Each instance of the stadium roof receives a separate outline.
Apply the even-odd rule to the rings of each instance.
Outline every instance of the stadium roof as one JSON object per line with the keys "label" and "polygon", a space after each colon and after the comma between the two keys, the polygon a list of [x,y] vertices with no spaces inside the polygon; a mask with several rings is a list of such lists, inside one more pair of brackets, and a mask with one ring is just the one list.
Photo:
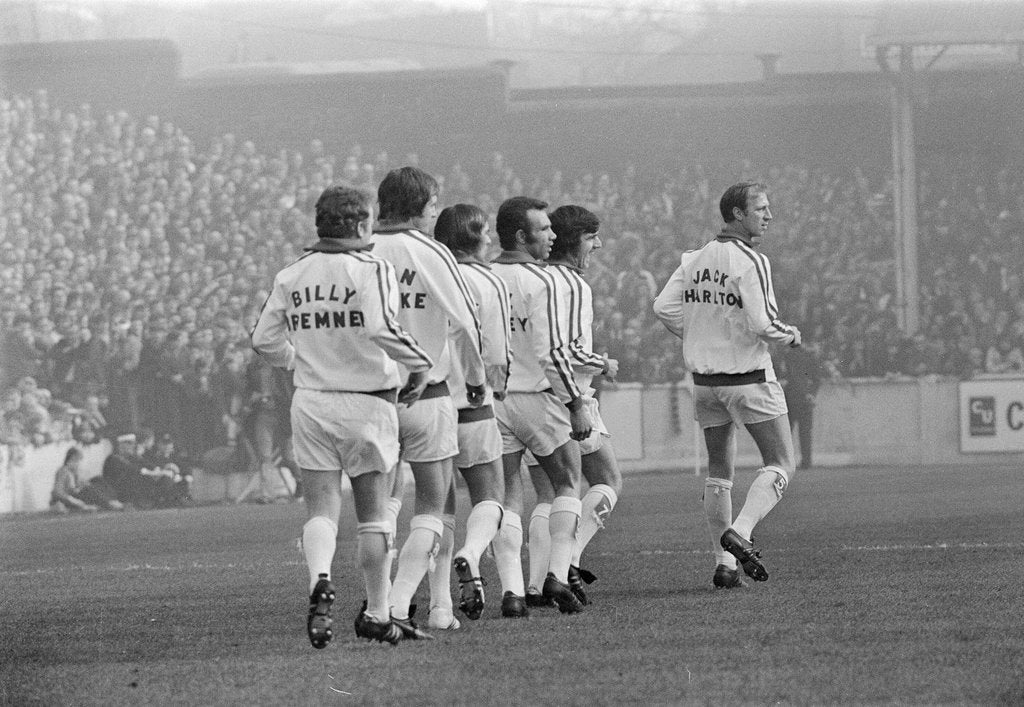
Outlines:
{"label": "stadium roof", "polygon": [[866,37],[865,43],[871,46],[919,45],[969,45],[1024,44],[1024,3],[1001,0],[975,0],[969,2],[892,3],[879,9],[876,31]]}

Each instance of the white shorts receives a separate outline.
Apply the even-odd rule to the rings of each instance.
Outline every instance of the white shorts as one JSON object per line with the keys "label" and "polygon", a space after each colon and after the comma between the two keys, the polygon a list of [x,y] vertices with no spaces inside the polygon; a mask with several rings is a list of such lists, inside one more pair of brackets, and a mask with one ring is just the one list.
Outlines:
{"label": "white shorts", "polygon": [[398,405],[399,433],[402,459],[408,462],[434,462],[455,457],[458,452],[457,412],[451,396],[446,394],[437,397],[417,400],[412,406]]}
{"label": "white shorts", "polygon": [[600,412],[598,400],[588,396],[584,396],[584,402],[587,407],[593,426],[590,435],[585,439],[579,442],[580,448],[581,456],[595,452],[602,448],[603,438],[611,436],[603,422]]}
{"label": "white shorts", "polygon": [[546,392],[530,393],[517,393],[509,392],[503,401],[495,401],[495,411],[502,437],[503,455],[527,449],[537,456],[548,456],[570,440],[571,427],[568,410],[553,393]]}
{"label": "white shorts", "polygon": [[718,427],[734,422],[745,425],[759,423],[776,418],[788,412],[785,396],[781,384],[776,380],[767,382],[728,386],[694,386],[694,418],[702,428]]}
{"label": "white shorts", "polygon": [[[588,396],[583,396],[589,412],[593,427],[589,436],[585,439],[579,442],[581,456],[596,452],[602,448],[604,438],[611,436],[601,418],[598,400]],[[537,466],[538,464],[533,454],[528,449],[524,454],[523,459],[528,466]]]}
{"label": "white shorts", "polygon": [[295,390],[291,410],[292,436],[295,460],[300,468],[318,471],[342,470],[351,477],[371,472],[388,472],[397,464],[399,448],[397,411],[394,404],[376,396],[360,393],[318,391],[300,388]]}
{"label": "white shorts", "polygon": [[455,468],[466,469],[481,464],[492,462],[501,458],[503,449],[502,444],[502,437],[496,420],[493,416],[488,418],[465,422],[459,422],[458,427],[458,440],[459,452],[455,459]]}

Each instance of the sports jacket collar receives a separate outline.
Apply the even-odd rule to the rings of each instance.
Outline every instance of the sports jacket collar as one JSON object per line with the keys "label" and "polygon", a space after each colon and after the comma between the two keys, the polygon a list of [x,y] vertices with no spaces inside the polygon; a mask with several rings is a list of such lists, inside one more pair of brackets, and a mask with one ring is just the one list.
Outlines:
{"label": "sports jacket collar", "polygon": [[490,264],[474,255],[460,254],[455,255],[456,262],[462,264],[477,264],[490,269]]}
{"label": "sports jacket collar", "polygon": [[581,275],[585,274],[584,273],[583,269],[578,266],[573,264],[566,261],[547,261],[547,265],[555,265],[564,267],[574,271]]}
{"label": "sports jacket collar", "polygon": [[427,236],[427,234],[412,225],[406,224],[393,224],[395,225],[380,226],[380,225],[375,228],[373,232],[376,235],[391,235],[406,232],[415,232]]}
{"label": "sports jacket collar", "polygon": [[517,250],[511,251],[503,250],[497,257],[492,260],[492,263],[505,264],[521,264],[530,263],[543,266],[546,264],[542,261],[538,261],[526,252]]}
{"label": "sports jacket collar", "polygon": [[339,253],[371,250],[374,244],[366,240],[354,238],[348,239],[324,237],[310,246],[305,247],[303,250],[308,251],[328,253]]}
{"label": "sports jacket collar", "polygon": [[754,247],[750,236],[736,229],[730,228],[727,224],[715,239],[723,242],[731,240],[741,242],[749,246]]}

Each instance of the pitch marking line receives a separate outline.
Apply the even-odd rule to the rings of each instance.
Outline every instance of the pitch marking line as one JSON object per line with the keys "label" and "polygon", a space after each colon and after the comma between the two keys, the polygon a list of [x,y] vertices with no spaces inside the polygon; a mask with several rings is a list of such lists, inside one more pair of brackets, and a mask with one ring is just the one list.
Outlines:
{"label": "pitch marking line", "polygon": [[[209,563],[195,562],[178,565],[131,564],[98,568],[78,568],[104,572],[167,572],[191,569],[204,570],[257,569],[271,565],[276,566],[305,566],[304,560],[289,560],[280,562],[248,563]],[[939,542],[941,543],[919,544],[869,545],[857,546],[844,545],[839,547],[839,551],[848,552],[887,552],[941,550],[1010,549],[1024,549],[1024,542],[988,543],[984,542]],[[710,551],[705,549],[675,550],[648,550],[605,552],[595,552],[590,556],[611,557],[618,557],[626,555],[652,556],[707,555]],[[0,576],[23,577],[27,576],[59,574],[68,571],[65,567],[15,571],[0,570]],[[788,552],[786,548],[772,547],[772,554]]]}
{"label": "pitch marking line", "polygon": [[840,550],[845,551],[885,552],[911,550],[934,550],[957,549],[1018,549],[1024,547],[1024,542],[987,543],[983,542],[972,543],[964,542],[941,542],[943,543],[920,544],[907,544],[860,546],[841,546]]}

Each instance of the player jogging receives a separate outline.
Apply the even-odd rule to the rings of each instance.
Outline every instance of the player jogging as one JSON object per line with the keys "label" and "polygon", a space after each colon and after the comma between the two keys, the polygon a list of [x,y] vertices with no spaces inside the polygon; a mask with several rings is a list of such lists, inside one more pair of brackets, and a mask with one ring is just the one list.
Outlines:
{"label": "player jogging", "polygon": [[[447,382],[455,356],[465,378],[466,402],[475,408],[484,402],[485,376],[475,304],[451,251],[428,235],[437,216],[438,183],[430,174],[411,166],[389,171],[378,187],[379,222],[371,239],[375,254],[393,263],[399,280],[400,322],[421,344],[433,360],[428,384],[416,406],[398,408],[402,458],[409,463],[414,477],[416,500],[408,537],[402,547],[391,592],[392,619],[405,630],[407,637],[428,638],[414,623],[410,612],[413,595],[424,576],[429,574],[431,600],[429,626],[441,629],[458,629],[459,623],[453,614],[450,577],[454,544],[455,516],[444,509],[453,474],[453,460],[458,452],[457,413]],[[396,498],[390,502],[390,517],[397,518],[400,501]]]}
{"label": "player jogging", "polygon": [[510,295],[512,363],[507,397],[495,405],[503,440],[503,464],[506,487],[506,509],[521,515],[523,502],[520,467],[524,450],[530,449],[554,487],[549,523],[550,551],[547,575],[543,584],[543,595],[556,602],[563,614],[581,611],[583,606],[568,585],[568,574],[581,508],[579,496],[580,467],[578,440],[590,436],[592,424],[587,406],[574,378],[567,342],[560,328],[563,318],[554,280],[542,261],[548,256],[554,236],[544,202],[530,197],[512,197],[499,206],[496,222],[502,252],[493,262],[494,272],[504,280]]}
{"label": "player jogging", "polygon": [[[708,477],[705,484],[704,505],[717,563],[712,583],[718,588],[734,588],[746,585],[737,575],[736,560],[755,581],[766,581],[769,575],[751,541],[752,530],[779,501],[794,472],[794,450],[784,394],[774,372],[768,344],[801,345],[800,330],[779,320],[769,259],[757,250],[772,218],[765,185],[746,181],[727,189],[720,201],[720,211],[726,225],[718,236],[700,249],[685,252],[678,267],[654,302],[654,312],[670,331],[682,339],[684,364],[693,375],[695,418],[703,429],[708,453]],[[736,424],[743,424],[752,436],[764,462],[750,488],[740,513],[733,521],[731,496],[734,474]]]}
{"label": "player jogging", "polygon": [[[618,368],[618,361],[593,353],[593,300],[591,288],[582,277],[594,251],[601,248],[599,217],[581,206],[564,205],[550,213],[551,225],[556,237],[547,260],[548,270],[555,282],[563,305],[558,309],[565,317],[562,326],[566,334],[575,378],[589,409],[594,428],[588,437],[579,442],[582,473],[590,487],[582,499],[582,510],[568,576],[569,585],[583,605],[589,603],[583,585],[596,579],[593,574],[580,568],[581,556],[587,545],[604,525],[616,505],[622,486],[622,478],[607,430],[602,421],[592,382],[597,374],[614,378]],[[535,523],[541,533],[551,506],[539,502],[531,517],[530,566],[537,564],[533,540]],[[531,476],[538,493],[538,499],[552,497],[545,477],[531,468]],[[543,541],[539,545],[538,560],[543,564]],[[531,584],[536,579],[531,568]]]}
{"label": "player jogging", "polygon": [[[487,374],[487,393],[482,406],[473,409],[463,397],[454,393],[464,387],[461,368],[453,364],[450,378],[459,418],[458,432],[459,452],[454,464],[466,480],[472,507],[466,522],[465,543],[455,554],[453,564],[461,588],[460,609],[469,619],[479,619],[485,605],[484,584],[479,567],[480,557],[498,532],[503,520],[504,486],[502,464],[502,439],[494,413],[493,400],[503,398],[507,387],[511,354],[509,346],[510,326],[508,293],[503,280],[493,273],[484,256],[491,241],[486,214],[478,207],[468,204],[457,204],[442,210],[435,225],[434,238],[451,249],[477,304],[477,313],[481,326],[483,353]],[[498,570],[504,592],[501,608],[502,617],[522,617],[528,614],[522,593],[523,582],[521,561],[517,555],[514,563],[499,563]]]}
{"label": "player jogging", "polygon": [[[357,636],[396,644],[403,633],[390,619],[386,560],[394,533],[386,518],[387,474],[397,463],[399,450],[396,400],[411,406],[425,388],[432,359],[397,322],[398,288],[393,266],[369,253],[372,222],[371,195],[353,188],[334,186],[323,191],[316,204],[316,226],[320,240],[278,273],[251,335],[254,350],[275,366],[294,370],[295,391],[290,409],[295,458],[301,469],[308,518],[302,530],[302,548],[311,578],[307,633],[314,648],[324,648],[333,637],[332,606],[335,596],[331,572],[341,507],[341,472],[349,475],[358,523],[357,555],[364,579],[367,605],[354,622]],[[409,373],[407,384],[400,392],[399,362]]]}

